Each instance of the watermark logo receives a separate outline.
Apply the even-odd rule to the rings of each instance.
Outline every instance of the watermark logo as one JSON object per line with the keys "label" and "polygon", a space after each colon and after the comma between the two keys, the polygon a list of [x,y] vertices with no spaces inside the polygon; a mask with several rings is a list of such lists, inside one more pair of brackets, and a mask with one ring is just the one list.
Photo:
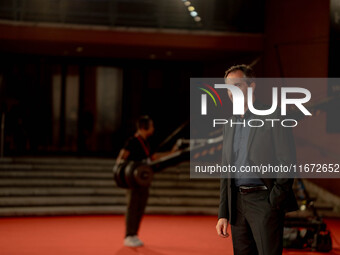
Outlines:
{"label": "watermark logo", "polygon": [[[287,105],[295,105],[304,115],[308,116],[312,115],[303,104],[308,102],[311,98],[311,94],[309,90],[304,88],[294,87],[282,87],[281,90],[281,115],[283,116],[287,115]],[[230,91],[232,95],[233,101],[233,115],[243,115],[245,111],[245,97],[241,89],[234,85],[230,84],[216,84],[213,86],[217,89],[226,89]],[[262,116],[269,115],[275,112],[278,106],[278,88],[273,86],[272,91],[272,104],[269,109],[263,110],[255,109],[253,101],[253,88],[248,86],[247,91],[247,102],[248,108],[253,114]],[[207,115],[207,94],[212,98],[216,107],[217,105],[216,100],[212,94],[206,89],[200,87],[198,88],[207,93],[201,95],[201,115]],[[287,94],[294,93],[305,95],[303,98],[287,98]],[[219,100],[222,107],[222,102],[220,97],[216,90],[209,85],[205,84],[217,97]]]}
{"label": "watermark logo", "polygon": [[[201,95],[201,113],[202,115],[206,115],[207,113],[207,94],[211,97],[215,105],[215,107],[217,107],[217,103],[212,93],[216,96],[216,97],[219,101],[220,105],[223,106],[222,101],[219,95],[215,89],[211,86],[207,84],[203,84],[206,88],[199,87],[199,89],[207,93]],[[212,91],[212,92],[213,93],[209,92]]]}
{"label": "watermark logo", "polygon": [[[273,128],[275,123],[279,121],[283,127],[294,127],[298,125],[298,120],[304,117],[312,115],[306,104],[311,100],[311,92],[304,87],[305,83],[301,84],[286,84],[285,79],[281,82],[277,79],[253,79],[250,81],[245,78],[237,78],[235,79],[223,80],[222,82],[212,79],[205,81],[197,81],[195,85],[197,93],[193,94],[200,97],[190,101],[196,102],[196,107],[200,105],[200,116],[204,118],[204,123],[210,120],[213,128],[217,125],[226,125],[224,124],[236,125],[235,119],[226,119],[226,114],[230,114],[230,100],[232,104],[232,115],[244,115],[247,110],[251,115],[251,120],[241,118],[251,127],[260,127],[265,126],[268,122]],[[260,103],[255,102],[255,92],[257,87],[266,92],[266,104],[257,99]]]}
{"label": "watermark logo", "polygon": [[[314,146],[315,142],[312,138],[328,134],[325,128],[319,129],[326,124],[326,118],[340,122],[336,114],[336,104],[340,99],[337,91],[327,89],[329,84],[340,85],[340,78],[249,78],[236,74],[229,77],[207,78],[190,78],[190,140],[183,141],[190,149],[190,178],[259,178],[263,179],[270,178],[339,178],[339,162],[333,159],[331,150],[327,157]],[[298,156],[299,164],[296,164],[295,151],[304,153]],[[293,140],[292,133],[296,133],[298,137],[297,142]],[[234,161],[238,155],[240,160]],[[325,115],[330,112],[334,114]]]}

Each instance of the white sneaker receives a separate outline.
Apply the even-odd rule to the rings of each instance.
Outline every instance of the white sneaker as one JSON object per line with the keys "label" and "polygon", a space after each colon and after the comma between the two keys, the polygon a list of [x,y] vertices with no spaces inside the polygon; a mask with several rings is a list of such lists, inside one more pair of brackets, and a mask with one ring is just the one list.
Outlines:
{"label": "white sneaker", "polygon": [[135,236],[127,236],[124,240],[124,245],[130,247],[137,247],[142,246],[144,245],[142,241],[139,239],[137,235],[133,235]]}

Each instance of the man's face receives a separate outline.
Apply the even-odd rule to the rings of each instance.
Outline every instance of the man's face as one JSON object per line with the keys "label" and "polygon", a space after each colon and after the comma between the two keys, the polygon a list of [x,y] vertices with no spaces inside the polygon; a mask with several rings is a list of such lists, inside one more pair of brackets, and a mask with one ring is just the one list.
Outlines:
{"label": "man's face", "polygon": [[148,137],[149,136],[153,135],[154,131],[154,125],[152,120],[151,119],[149,123],[149,127],[146,131]]}
{"label": "man's face", "polygon": [[[250,86],[253,88],[252,92],[254,93],[255,88],[255,84],[254,82],[249,85],[246,83],[246,80],[244,74],[241,70],[239,70],[229,73],[225,80],[226,84],[231,84],[239,88],[243,92],[245,105],[247,104],[247,100],[248,88]],[[232,94],[230,90],[228,90],[228,95],[231,101],[233,102],[233,99]]]}

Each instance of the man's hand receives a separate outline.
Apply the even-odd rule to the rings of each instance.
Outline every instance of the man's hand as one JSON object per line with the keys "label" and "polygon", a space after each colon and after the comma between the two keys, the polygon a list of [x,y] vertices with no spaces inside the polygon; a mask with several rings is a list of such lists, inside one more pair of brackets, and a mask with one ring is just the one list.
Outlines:
{"label": "man's hand", "polygon": [[218,235],[224,238],[228,237],[230,235],[227,232],[228,224],[228,220],[225,218],[220,218],[217,223],[216,227],[217,233]]}

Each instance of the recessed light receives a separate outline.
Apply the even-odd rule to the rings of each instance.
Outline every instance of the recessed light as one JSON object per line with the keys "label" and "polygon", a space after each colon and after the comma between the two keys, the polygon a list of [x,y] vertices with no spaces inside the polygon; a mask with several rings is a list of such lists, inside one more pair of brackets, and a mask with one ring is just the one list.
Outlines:
{"label": "recessed light", "polygon": [[199,14],[195,11],[191,11],[193,12],[190,12],[190,15],[193,17],[195,17]]}

